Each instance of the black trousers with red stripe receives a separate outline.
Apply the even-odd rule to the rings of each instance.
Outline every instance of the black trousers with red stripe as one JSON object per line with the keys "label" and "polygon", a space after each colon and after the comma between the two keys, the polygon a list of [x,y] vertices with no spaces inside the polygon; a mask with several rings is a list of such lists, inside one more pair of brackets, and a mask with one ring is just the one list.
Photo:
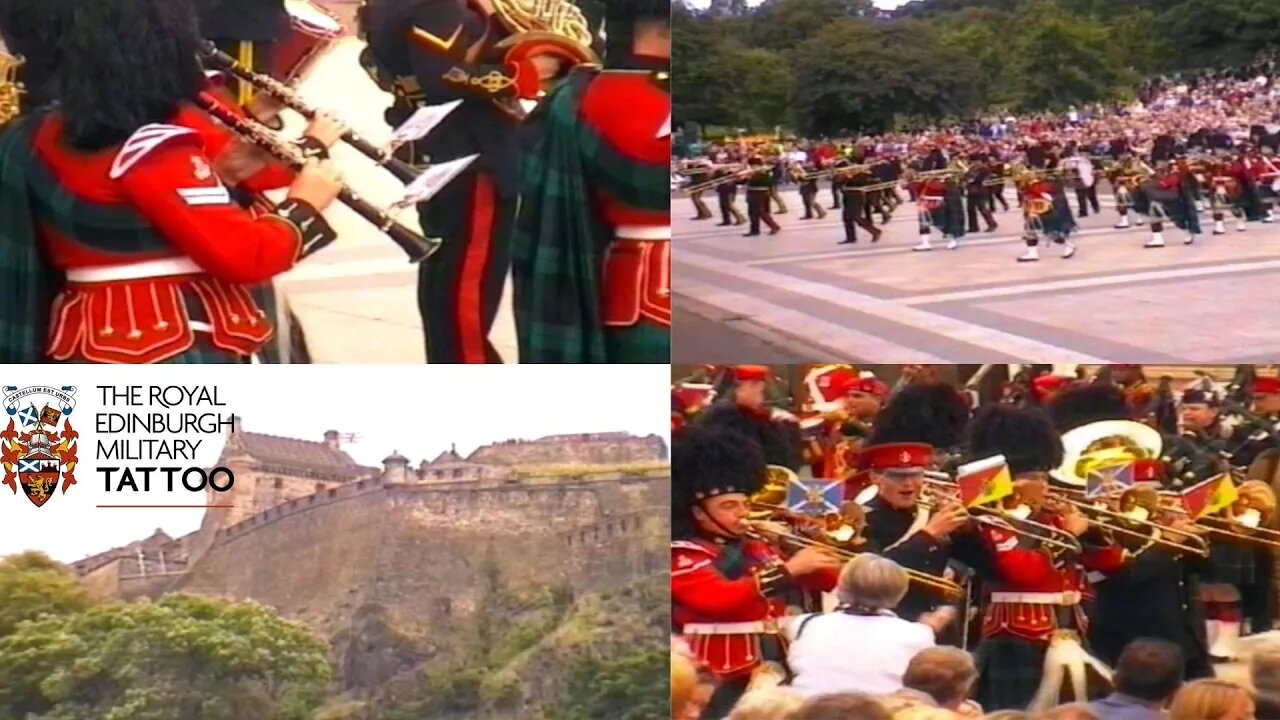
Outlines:
{"label": "black trousers with red stripe", "polygon": [[467,363],[502,363],[501,358],[488,337],[498,309],[510,263],[510,244],[517,208],[517,197],[500,197],[491,178],[487,174],[471,172],[454,179],[426,205],[419,208],[424,232],[443,241],[439,250],[420,265],[418,299],[424,326],[428,362],[434,364]]}

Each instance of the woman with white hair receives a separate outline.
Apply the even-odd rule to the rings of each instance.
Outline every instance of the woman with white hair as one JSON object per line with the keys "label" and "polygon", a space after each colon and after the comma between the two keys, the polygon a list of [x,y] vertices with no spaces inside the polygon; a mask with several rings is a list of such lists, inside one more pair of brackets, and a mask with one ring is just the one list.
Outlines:
{"label": "woman with white hair", "polygon": [[878,695],[891,693],[902,688],[902,676],[913,656],[921,650],[935,645],[936,634],[956,617],[955,607],[944,607],[921,616],[918,622],[909,622],[898,617],[892,612],[907,592],[909,581],[908,573],[893,560],[872,554],[862,554],[848,562],[842,570],[836,591],[840,604],[831,614],[795,616],[787,630],[792,643],[788,653],[788,663],[794,675],[792,687],[807,696],[830,693],[863,692]]}

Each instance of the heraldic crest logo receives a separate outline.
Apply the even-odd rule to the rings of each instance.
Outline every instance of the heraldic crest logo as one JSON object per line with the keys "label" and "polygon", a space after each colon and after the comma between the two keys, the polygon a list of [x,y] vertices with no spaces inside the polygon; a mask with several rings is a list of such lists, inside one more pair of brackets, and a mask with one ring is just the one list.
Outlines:
{"label": "heraldic crest logo", "polygon": [[57,388],[45,386],[24,387],[4,386],[2,390],[4,408],[9,417],[7,426],[0,434],[0,465],[5,473],[1,483],[16,493],[18,483],[30,501],[37,507],[42,507],[54,494],[60,479],[63,493],[76,482],[73,474],[77,464],[78,437],[69,420],[74,408],[76,388],[71,386]]}

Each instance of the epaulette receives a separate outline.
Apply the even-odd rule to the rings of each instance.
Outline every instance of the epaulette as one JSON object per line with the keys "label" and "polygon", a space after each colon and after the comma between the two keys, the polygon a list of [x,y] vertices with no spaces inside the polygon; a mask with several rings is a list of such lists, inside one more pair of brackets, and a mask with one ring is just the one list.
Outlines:
{"label": "epaulette", "polygon": [[115,157],[109,172],[110,179],[118,180],[148,154],[165,143],[190,135],[198,140],[199,136],[194,130],[181,126],[162,124],[148,124],[137,130],[131,137],[127,139]]}

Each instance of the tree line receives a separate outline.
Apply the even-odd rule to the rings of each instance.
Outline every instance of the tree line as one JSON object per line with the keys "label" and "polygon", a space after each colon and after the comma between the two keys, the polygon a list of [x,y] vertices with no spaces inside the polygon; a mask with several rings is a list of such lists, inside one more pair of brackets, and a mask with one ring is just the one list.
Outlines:
{"label": "tree line", "polygon": [[673,6],[673,114],[678,124],[692,123],[767,132],[779,126],[810,136],[884,131],[898,127],[962,120],[986,111],[1034,112],[1129,99],[1142,80],[1172,73],[1244,67],[1280,44],[1280,1],[1256,0],[915,0],[891,12],[876,9],[869,0],[768,0],[752,8],[742,0],[713,0],[709,8],[698,11],[679,0]]}

